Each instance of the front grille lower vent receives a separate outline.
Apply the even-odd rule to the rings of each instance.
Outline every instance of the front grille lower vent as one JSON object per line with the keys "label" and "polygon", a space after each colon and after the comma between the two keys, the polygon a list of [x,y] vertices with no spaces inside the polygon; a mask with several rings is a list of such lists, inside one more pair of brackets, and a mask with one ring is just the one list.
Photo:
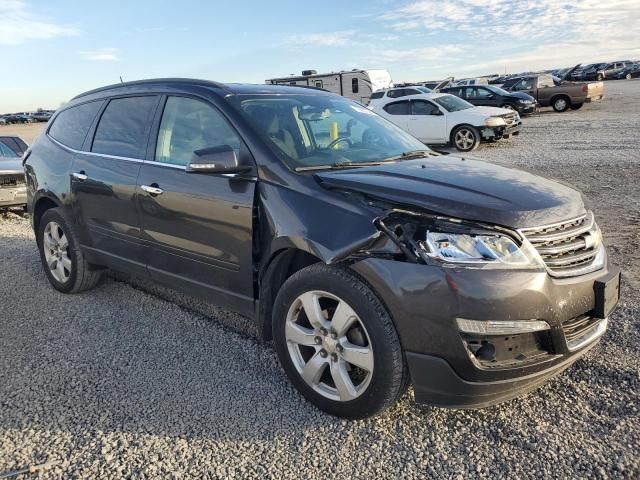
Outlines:
{"label": "front grille lower vent", "polygon": [[566,276],[593,263],[601,248],[601,238],[600,233],[595,223],[593,213],[589,212],[582,216],[568,221],[535,228],[525,229],[521,232],[537,251],[551,272]]}
{"label": "front grille lower vent", "polygon": [[9,174],[7,175],[0,175],[0,186],[7,187],[11,186],[15,186],[25,184],[25,176],[22,174]]}

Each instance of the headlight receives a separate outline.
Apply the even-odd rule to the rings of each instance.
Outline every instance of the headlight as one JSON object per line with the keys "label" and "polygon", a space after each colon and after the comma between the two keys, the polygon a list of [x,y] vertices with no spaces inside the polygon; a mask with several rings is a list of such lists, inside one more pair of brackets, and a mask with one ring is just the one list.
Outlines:
{"label": "headlight", "polygon": [[485,126],[490,127],[494,127],[505,126],[506,124],[503,118],[499,117],[490,117],[485,120]]}
{"label": "headlight", "polygon": [[467,234],[449,233],[426,231],[426,241],[421,244],[429,256],[447,262],[473,264],[489,264],[497,266],[532,266],[537,264],[527,252],[510,238],[506,236],[497,234]]}

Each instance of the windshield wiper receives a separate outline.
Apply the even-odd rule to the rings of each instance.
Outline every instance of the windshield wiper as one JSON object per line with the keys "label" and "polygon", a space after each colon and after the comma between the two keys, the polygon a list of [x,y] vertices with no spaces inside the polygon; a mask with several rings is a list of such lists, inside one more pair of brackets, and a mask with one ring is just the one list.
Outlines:
{"label": "windshield wiper", "polygon": [[381,165],[388,162],[384,161],[376,161],[374,162],[339,162],[334,164],[313,166],[297,167],[294,171],[303,171],[324,170],[328,170],[348,168],[359,167],[365,167]]}
{"label": "windshield wiper", "polygon": [[384,159],[383,162],[390,162],[402,160],[406,160],[425,157],[430,156],[437,156],[438,154],[430,150],[411,150],[413,151],[408,151],[401,154],[389,157]]}

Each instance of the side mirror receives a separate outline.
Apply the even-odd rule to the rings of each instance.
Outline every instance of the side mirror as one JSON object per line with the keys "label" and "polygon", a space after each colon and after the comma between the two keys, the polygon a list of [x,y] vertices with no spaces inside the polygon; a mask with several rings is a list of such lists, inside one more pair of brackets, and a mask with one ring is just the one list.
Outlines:
{"label": "side mirror", "polygon": [[236,152],[230,145],[221,145],[221,146],[209,147],[195,151],[189,163],[186,167],[186,172],[195,173],[238,173],[247,169],[240,165],[238,159]]}

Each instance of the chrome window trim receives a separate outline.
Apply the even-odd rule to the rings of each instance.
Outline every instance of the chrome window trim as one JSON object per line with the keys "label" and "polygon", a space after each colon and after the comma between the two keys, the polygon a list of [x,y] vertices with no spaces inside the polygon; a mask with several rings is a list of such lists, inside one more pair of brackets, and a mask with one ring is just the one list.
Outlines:
{"label": "chrome window trim", "polygon": [[127,157],[117,156],[115,155],[105,154],[87,151],[78,150],[63,144],[54,138],[47,132],[46,135],[49,139],[62,148],[70,152],[80,154],[99,157],[103,157],[140,163],[144,163],[146,160]]}

